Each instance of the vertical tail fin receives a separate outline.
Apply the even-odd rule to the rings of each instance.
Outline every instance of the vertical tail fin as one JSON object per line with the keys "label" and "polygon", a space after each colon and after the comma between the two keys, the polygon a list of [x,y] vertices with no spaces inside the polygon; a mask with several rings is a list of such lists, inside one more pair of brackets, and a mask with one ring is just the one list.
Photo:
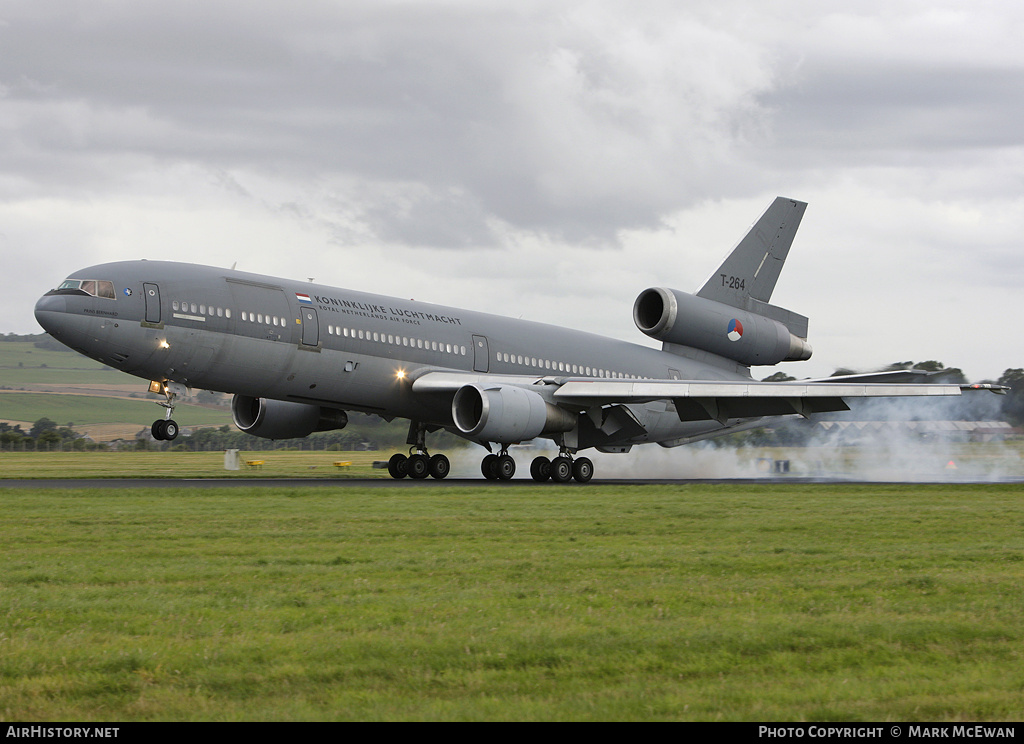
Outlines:
{"label": "vertical tail fin", "polygon": [[791,199],[778,196],[741,240],[719,268],[696,294],[700,297],[713,300],[736,307],[747,309],[747,297],[763,302],[769,302],[807,205]]}
{"label": "vertical tail fin", "polygon": [[745,310],[776,320],[787,326],[794,335],[806,340],[808,321],[806,317],[773,305],[769,302],[806,208],[806,203],[778,196],[739,242],[720,267],[696,294],[700,297]]}

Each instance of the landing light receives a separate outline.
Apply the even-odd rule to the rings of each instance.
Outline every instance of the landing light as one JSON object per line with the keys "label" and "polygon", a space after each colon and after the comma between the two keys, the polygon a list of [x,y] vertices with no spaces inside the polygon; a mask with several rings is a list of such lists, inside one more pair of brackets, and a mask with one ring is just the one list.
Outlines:
{"label": "landing light", "polygon": [[406,373],[404,369],[398,369],[396,372],[396,379],[400,381],[405,379]]}
{"label": "landing light", "polygon": [[164,390],[163,387],[163,383],[158,381],[151,381],[149,387],[149,392],[159,394],[163,394]]}
{"label": "landing light", "polygon": [[159,346],[159,348],[163,349],[167,349],[171,347],[170,346],[169,343],[165,340],[161,340]]}

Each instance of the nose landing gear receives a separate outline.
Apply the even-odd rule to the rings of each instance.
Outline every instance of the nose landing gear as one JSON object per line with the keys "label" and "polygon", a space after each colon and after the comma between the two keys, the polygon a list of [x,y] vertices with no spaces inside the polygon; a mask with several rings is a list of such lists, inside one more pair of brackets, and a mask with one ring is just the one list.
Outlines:
{"label": "nose landing gear", "polygon": [[154,421],[151,427],[151,433],[154,439],[161,441],[168,441],[173,440],[178,436],[179,430],[177,423],[172,419],[166,419],[164,420],[158,420]]}
{"label": "nose landing gear", "polygon": [[167,382],[155,382],[150,383],[150,392],[162,392],[168,400],[156,402],[166,409],[165,418],[154,421],[151,427],[151,433],[154,439],[161,441],[170,441],[176,439],[179,433],[179,426],[172,418],[175,405],[175,398],[179,393],[184,391],[184,387],[177,383]]}

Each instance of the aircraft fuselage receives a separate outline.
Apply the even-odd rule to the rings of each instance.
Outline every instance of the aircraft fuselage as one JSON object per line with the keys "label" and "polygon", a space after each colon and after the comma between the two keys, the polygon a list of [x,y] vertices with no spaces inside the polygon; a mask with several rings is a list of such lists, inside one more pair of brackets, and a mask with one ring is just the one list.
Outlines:
{"label": "aircraft fuselage", "polygon": [[[41,298],[36,307],[36,319],[56,339],[99,362],[147,380],[170,380],[195,388],[411,419],[446,427],[453,425],[450,398],[412,393],[410,382],[424,371],[450,370],[499,377],[552,377],[749,380],[747,367],[717,357],[710,364],[647,347],[557,326],[339,288],[203,266],[161,261],[124,261],[90,267],[70,274],[69,281],[109,282],[114,290],[103,296],[59,288]],[[656,441],[719,428],[717,424],[682,422],[662,401],[630,407],[644,421],[646,432],[629,442]]]}

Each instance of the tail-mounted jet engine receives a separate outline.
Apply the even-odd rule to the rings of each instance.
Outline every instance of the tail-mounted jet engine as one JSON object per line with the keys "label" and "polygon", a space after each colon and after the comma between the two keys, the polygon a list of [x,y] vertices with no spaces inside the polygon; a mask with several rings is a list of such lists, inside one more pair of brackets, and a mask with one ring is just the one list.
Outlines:
{"label": "tail-mounted jet engine", "polygon": [[[784,322],[715,301],[668,288],[650,288],[640,293],[635,302],[633,313],[635,324],[645,334],[668,343],[700,349],[748,365],[773,365],[783,361],[799,361],[809,359],[813,350],[805,339],[793,334]],[[806,318],[766,304],[767,310],[801,320],[806,334]]]}
{"label": "tail-mounted jet engine", "polygon": [[508,444],[523,441],[548,433],[569,431],[576,426],[576,415],[547,402],[537,393],[523,388],[512,386],[488,386],[477,384],[467,384],[458,390],[453,399],[452,413],[455,424],[466,437],[478,441]]}
{"label": "tail-mounted jet engine", "polygon": [[326,431],[344,428],[349,421],[345,411],[321,407],[313,405],[235,395],[231,405],[233,421],[240,430],[252,435],[270,439],[303,438],[316,431]]}

